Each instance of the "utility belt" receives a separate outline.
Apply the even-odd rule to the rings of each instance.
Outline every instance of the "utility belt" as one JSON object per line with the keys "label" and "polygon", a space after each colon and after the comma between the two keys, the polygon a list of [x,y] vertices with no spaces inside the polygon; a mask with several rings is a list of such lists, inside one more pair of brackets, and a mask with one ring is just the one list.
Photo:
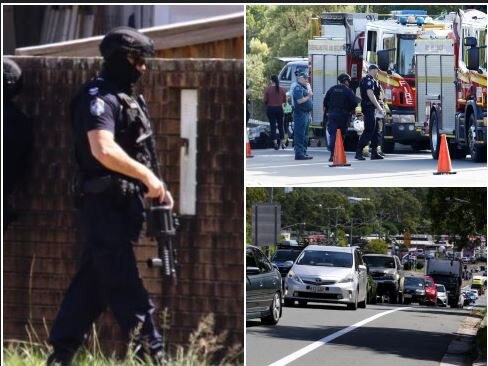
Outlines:
{"label": "utility belt", "polygon": [[86,195],[108,194],[112,194],[125,197],[139,194],[144,191],[142,184],[114,175],[103,176],[84,180],[81,185],[81,194]]}

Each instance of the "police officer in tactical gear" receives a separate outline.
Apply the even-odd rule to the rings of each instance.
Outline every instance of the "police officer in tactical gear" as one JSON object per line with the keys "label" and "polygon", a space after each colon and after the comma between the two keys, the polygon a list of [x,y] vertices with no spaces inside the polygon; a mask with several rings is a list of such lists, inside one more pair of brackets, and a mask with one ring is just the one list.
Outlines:
{"label": "police officer in tactical gear", "polygon": [[331,154],[329,160],[331,162],[333,161],[335,144],[337,129],[340,129],[343,137],[344,138],[347,131],[347,123],[350,121],[352,113],[359,102],[359,99],[349,87],[352,78],[347,74],[340,74],[338,77],[339,84],[331,87],[327,92],[324,98],[323,103],[324,114],[327,116],[327,127],[330,137],[329,143],[330,141]]}
{"label": "police officer in tactical gear", "polygon": [[308,87],[308,74],[303,71],[298,74],[297,79],[298,83],[293,90],[293,97],[294,109],[293,113],[294,129],[294,138],[293,138],[295,153],[295,160],[306,160],[313,159],[313,157],[306,154],[307,147],[306,144],[306,137],[307,127],[312,109],[313,108],[312,101],[313,92]]}
{"label": "police officer in tactical gear", "polygon": [[355,159],[360,160],[366,160],[362,155],[363,148],[371,141],[371,160],[383,159],[383,156],[378,153],[377,150],[378,145],[381,140],[381,132],[379,131],[375,117],[375,109],[377,109],[385,115],[385,111],[379,100],[382,89],[377,79],[377,75],[379,71],[377,65],[371,64],[368,69],[368,74],[360,81],[361,104],[362,112],[364,115],[364,119],[365,129],[361,136],[357,146]]}
{"label": "police officer in tactical gear", "polygon": [[18,108],[15,102],[15,97],[21,92],[23,85],[23,80],[22,71],[16,62],[9,58],[3,58],[3,113],[4,133],[3,137],[4,147],[4,190],[3,213],[3,229],[6,230],[10,223],[16,219],[17,215],[11,202],[12,197],[14,193],[25,180],[30,170],[31,155],[34,142],[33,124],[31,119],[22,111]]}
{"label": "police officer in tactical gear", "polygon": [[80,172],[79,190],[83,240],[85,245],[80,267],[66,294],[51,331],[49,339],[54,351],[48,359],[48,365],[69,365],[76,351],[82,343],[92,324],[106,308],[110,308],[123,331],[133,345],[135,354],[141,358],[151,357],[156,364],[163,363],[163,341],[152,318],[154,307],[140,279],[132,246],[138,240],[144,219],[143,195],[172,207],[174,201],[162,181],[157,177],[151,164],[152,130],[143,98],[134,96],[134,85],[146,71],[145,58],[154,54],[153,43],[149,38],[132,28],[120,27],[112,30],[105,36],[99,47],[104,60],[101,74],[84,85],[73,100],[71,106],[75,143],[76,158]]}

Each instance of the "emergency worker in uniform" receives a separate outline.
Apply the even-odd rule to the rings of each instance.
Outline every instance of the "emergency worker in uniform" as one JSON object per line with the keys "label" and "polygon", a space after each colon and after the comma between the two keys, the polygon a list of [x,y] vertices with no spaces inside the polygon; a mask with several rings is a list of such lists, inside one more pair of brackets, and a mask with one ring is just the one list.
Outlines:
{"label": "emergency worker in uniform", "polygon": [[150,357],[156,365],[163,362],[163,341],[153,320],[154,307],[140,279],[132,246],[136,243],[140,235],[144,218],[144,196],[173,207],[173,199],[163,182],[157,177],[151,164],[154,154],[152,130],[143,96],[135,96],[134,85],[146,71],[145,58],[154,55],[153,41],[133,28],[119,27],[110,31],[104,38],[99,46],[104,62],[101,74],[84,85],[72,101],[71,112],[74,133],[76,158],[79,168],[78,191],[84,249],[80,267],[66,294],[52,328],[49,340],[54,350],[48,360],[48,365],[69,365],[76,351],[82,343],[92,324],[106,309],[110,308],[127,338],[133,345],[135,354],[142,359]]}
{"label": "emergency worker in uniform", "polygon": [[362,112],[364,116],[364,121],[365,129],[360,138],[357,146],[355,158],[358,160],[366,160],[362,155],[363,148],[371,141],[371,160],[381,159],[385,158],[377,152],[377,147],[381,140],[381,132],[379,131],[375,117],[375,109],[376,109],[385,115],[385,111],[379,100],[382,89],[377,79],[377,75],[379,71],[378,66],[374,64],[370,64],[367,75],[360,81],[361,105]]}
{"label": "emergency worker in uniform", "polygon": [[339,84],[331,87],[327,92],[324,98],[323,103],[324,114],[327,113],[327,127],[330,137],[329,143],[330,141],[331,154],[329,160],[331,163],[333,160],[337,129],[340,129],[343,137],[344,138],[347,131],[347,125],[351,118],[351,115],[359,102],[359,99],[348,86],[351,81],[351,77],[347,74],[340,74],[338,77]]}
{"label": "emergency worker in uniform", "polygon": [[314,93],[308,88],[308,74],[303,71],[298,74],[297,79],[298,83],[293,90],[293,94],[294,109],[293,113],[294,129],[294,138],[295,160],[309,160],[314,158],[306,154],[307,147],[306,144],[306,132],[311,112],[313,107],[311,99]]}
{"label": "emergency worker in uniform", "polygon": [[15,102],[15,98],[21,91],[23,87],[23,80],[22,71],[18,64],[11,59],[7,58],[3,58],[3,115],[4,133],[3,137],[4,147],[4,190],[3,213],[3,230],[6,230],[10,223],[16,219],[17,215],[11,202],[13,194],[25,180],[31,170],[30,167],[32,152],[34,141],[33,124],[31,119],[22,111],[18,107]]}

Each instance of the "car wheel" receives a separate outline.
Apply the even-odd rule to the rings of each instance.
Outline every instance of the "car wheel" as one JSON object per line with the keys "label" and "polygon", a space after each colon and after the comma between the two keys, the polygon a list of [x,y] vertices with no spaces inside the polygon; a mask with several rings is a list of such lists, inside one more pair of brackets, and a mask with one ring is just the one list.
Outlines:
{"label": "car wheel", "polygon": [[392,304],[397,304],[398,302],[398,292],[396,290],[392,290],[389,294],[389,303]]}
{"label": "car wheel", "polygon": [[364,300],[365,301],[359,302],[358,303],[358,307],[361,308],[366,308],[367,304],[366,306],[367,301],[366,296]]}
{"label": "car wheel", "polygon": [[408,305],[411,304],[411,299],[404,299],[404,304]]}
{"label": "car wheel", "polygon": [[358,301],[357,297],[358,297],[356,293],[355,300],[353,303],[348,303],[347,305],[347,309],[350,310],[356,310],[358,306]]}
{"label": "car wheel", "polygon": [[262,322],[265,324],[273,325],[277,324],[281,315],[281,294],[278,292],[276,292],[271,303],[269,308],[270,314],[270,315],[262,318]]}
{"label": "car wheel", "polygon": [[398,296],[398,302],[399,304],[403,304],[404,302],[404,296],[403,292],[400,292]]}
{"label": "car wheel", "polygon": [[305,307],[307,305],[307,301],[301,300],[300,301],[299,299],[298,304],[300,307]]}
{"label": "car wheel", "polygon": [[294,306],[294,300],[285,298],[284,301],[284,305],[288,307],[290,307]]}

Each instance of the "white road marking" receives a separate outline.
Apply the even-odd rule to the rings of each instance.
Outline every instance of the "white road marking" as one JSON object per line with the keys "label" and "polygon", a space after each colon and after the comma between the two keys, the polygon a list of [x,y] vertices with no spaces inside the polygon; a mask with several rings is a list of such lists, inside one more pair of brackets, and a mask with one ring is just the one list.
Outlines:
{"label": "white road marking", "polygon": [[413,307],[400,307],[392,310],[386,311],[375,315],[369,318],[363,320],[339,331],[334,333],[319,340],[289,355],[269,365],[270,366],[284,366],[295,360],[332,341],[337,338],[354,330],[360,327],[381,317],[392,313],[401,310],[405,310]]}

